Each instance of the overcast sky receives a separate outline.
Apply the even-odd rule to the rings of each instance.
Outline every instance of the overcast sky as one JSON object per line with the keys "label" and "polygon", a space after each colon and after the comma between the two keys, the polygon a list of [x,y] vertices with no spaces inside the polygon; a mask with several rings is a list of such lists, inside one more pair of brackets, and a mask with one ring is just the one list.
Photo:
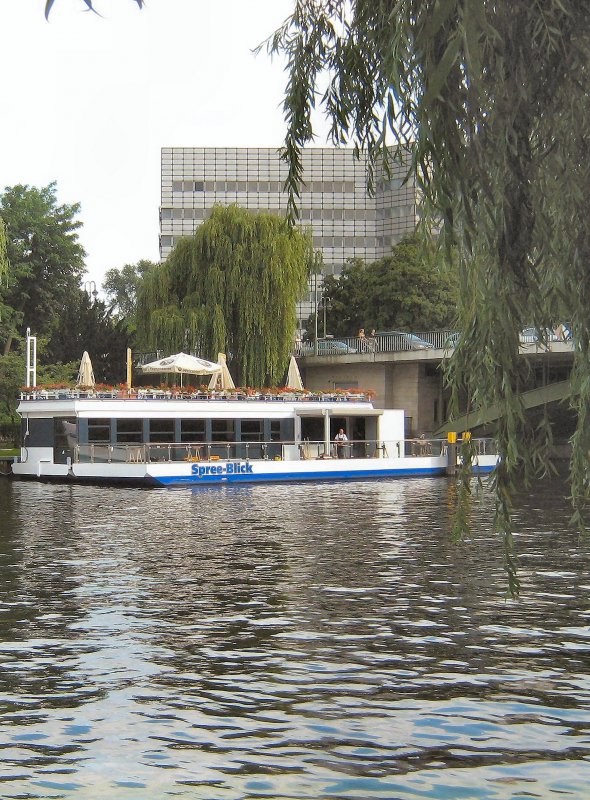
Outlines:
{"label": "overcast sky", "polygon": [[293,0],[147,0],[142,12],[132,0],[93,0],[102,17],[85,11],[82,0],[56,0],[48,23],[43,16],[45,0],[0,0],[0,28],[2,32],[0,98],[2,125],[0,155],[0,187],[23,183],[40,187],[57,180],[59,202],[81,202],[81,240],[87,252],[87,279],[100,283],[105,271],[144,258],[158,260],[160,181],[160,149],[164,146],[280,146],[285,131],[281,107],[285,76],[282,65],[263,54],[254,57],[252,49],[274,31],[289,14]]}

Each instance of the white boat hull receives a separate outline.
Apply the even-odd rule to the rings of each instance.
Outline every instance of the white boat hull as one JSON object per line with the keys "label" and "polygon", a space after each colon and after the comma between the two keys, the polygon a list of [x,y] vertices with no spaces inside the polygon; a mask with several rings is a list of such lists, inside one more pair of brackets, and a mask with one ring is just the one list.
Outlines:
{"label": "white boat hull", "polygon": [[[124,463],[103,464],[97,463],[79,463],[67,465],[37,462],[37,469],[32,470],[23,463],[13,465],[14,476],[49,480],[54,479],[78,482],[103,482],[141,484],[164,487],[220,485],[254,483],[378,479],[445,475],[449,469],[446,455],[407,458],[353,459],[320,459],[313,461],[237,461],[219,462],[134,464]],[[492,456],[480,456],[473,465],[474,472],[479,474],[491,471],[496,466],[496,458]]]}

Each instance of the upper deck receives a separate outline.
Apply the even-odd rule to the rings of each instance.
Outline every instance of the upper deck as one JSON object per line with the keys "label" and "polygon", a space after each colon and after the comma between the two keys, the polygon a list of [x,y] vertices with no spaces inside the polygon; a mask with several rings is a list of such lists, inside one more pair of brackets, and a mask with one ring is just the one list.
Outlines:
{"label": "upper deck", "polygon": [[175,417],[232,418],[316,416],[351,416],[361,414],[367,416],[382,415],[382,411],[374,408],[373,404],[365,392],[318,392],[265,390],[257,391],[198,391],[190,392],[172,389],[155,389],[88,391],[65,389],[34,389],[22,391],[17,411],[23,417],[73,416],[78,417]]}

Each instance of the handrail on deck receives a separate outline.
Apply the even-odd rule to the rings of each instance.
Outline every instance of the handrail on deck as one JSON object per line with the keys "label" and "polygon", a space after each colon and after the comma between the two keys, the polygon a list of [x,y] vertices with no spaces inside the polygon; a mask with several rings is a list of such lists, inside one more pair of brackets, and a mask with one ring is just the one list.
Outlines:
{"label": "handrail on deck", "polygon": [[[443,439],[416,439],[385,441],[364,440],[349,440],[339,446],[334,442],[304,440],[285,442],[206,442],[168,443],[164,442],[107,444],[95,443],[75,446],[73,460],[78,463],[164,463],[226,461],[275,460],[288,461],[342,458],[382,458],[405,457],[442,456],[447,453],[447,442]],[[496,448],[492,439],[472,439],[476,454],[493,454]]]}

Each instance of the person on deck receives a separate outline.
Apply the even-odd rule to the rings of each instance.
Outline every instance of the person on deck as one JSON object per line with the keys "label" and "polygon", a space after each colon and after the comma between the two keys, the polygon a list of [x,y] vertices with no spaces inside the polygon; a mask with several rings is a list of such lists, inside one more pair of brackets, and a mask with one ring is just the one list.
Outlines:
{"label": "person on deck", "polygon": [[337,456],[339,458],[345,458],[347,454],[346,451],[346,443],[348,442],[348,438],[341,427],[338,432],[333,439],[335,439]]}

